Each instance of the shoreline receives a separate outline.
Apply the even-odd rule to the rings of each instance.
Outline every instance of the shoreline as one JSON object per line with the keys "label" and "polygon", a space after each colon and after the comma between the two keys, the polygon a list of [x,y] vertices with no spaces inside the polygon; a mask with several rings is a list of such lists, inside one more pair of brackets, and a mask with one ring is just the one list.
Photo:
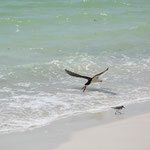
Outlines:
{"label": "shoreline", "polygon": [[66,142],[61,144],[60,146],[52,150],[75,150],[79,149],[84,150],[92,150],[90,149],[99,150],[101,149],[106,150],[125,150],[129,149],[136,150],[140,150],[144,149],[145,150],[150,148],[150,141],[149,143],[150,135],[150,126],[149,128],[150,122],[150,113],[140,115],[136,116],[108,124],[100,126],[90,128],[80,131],[73,133],[72,137]]}
{"label": "shoreline", "polygon": [[2,149],[9,150],[11,149],[34,150],[34,149],[39,150],[43,149],[44,150],[49,150],[57,148],[64,143],[65,143],[70,140],[73,134],[77,132],[91,128],[97,127],[106,126],[110,124],[119,122],[120,121],[129,119],[133,117],[134,116],[145,115],[146,113],[150,113],[150,101],[146,101],[148,102],[144,102],[127,105],[126,109],[122,111],[122,115],[115,115],[115,111],[112,109],[109,110],[104,112],[93,113],[89,113],[73,116],[68,118],[64,118],[56,121],[46,126],[34,129],[35,130],[30,130],[23,132],[18,132],[5,134],[1,134],[0,137],[0,146]]}

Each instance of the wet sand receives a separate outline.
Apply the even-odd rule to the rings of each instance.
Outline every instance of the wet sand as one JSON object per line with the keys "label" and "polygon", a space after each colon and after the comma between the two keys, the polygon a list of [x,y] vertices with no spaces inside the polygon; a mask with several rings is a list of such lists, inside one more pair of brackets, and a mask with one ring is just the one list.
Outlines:
{"label": "wet sand", "polygon": [[[115,115],[115,111],[112,109],[104,112],[90,113],[76,115],[56,121],[46,126],[32,130],[28,130],[28,131],[3,134],[0,135],[0,148],[7,150],[28,150],[61,150],[65,149],[65,150],[69,149],[73,150],[75,148],[85,150],[92,149],[96,150],[104,147],[105,146],[111,146],[111,150],[115,149],[116,150],[120,148],[123,150],[123,148],[128,149],[132,148],[132,150],[137,149],[143,147],[142,149],[149,149],[150,147],[148,142],[150,138],[149,134],[150,130],[150,102],[145,102],[141,103],[126,105],[126,109],[122,110],[122,115]],[[106,150],[110,148],[103,148]]]}
{"label": "wet sand", "polygon": [[70,140],[64,143],[54,150],[101,150],[99,149],[106,150],[146,150],[150,149],[150,113],[142,115],[119,121],[104,125],[100,125],[100,126],[87,129],[74,133],[70,139]]}

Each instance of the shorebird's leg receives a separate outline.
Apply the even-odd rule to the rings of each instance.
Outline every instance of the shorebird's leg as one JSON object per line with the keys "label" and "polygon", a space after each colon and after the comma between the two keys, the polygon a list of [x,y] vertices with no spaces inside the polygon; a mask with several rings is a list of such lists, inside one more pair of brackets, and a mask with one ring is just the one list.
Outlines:
{"label": "shorebird's leg", "polygon": [[117,115],[119,115],[123,114],[118,110],[116,110],[115,115],[119,114]]}
{"label": "shorebird's leg", "polygon": [[83,92],[84,92],[86,88],[86,84],[85,86],[83,86],[82,90],[83,88]]}

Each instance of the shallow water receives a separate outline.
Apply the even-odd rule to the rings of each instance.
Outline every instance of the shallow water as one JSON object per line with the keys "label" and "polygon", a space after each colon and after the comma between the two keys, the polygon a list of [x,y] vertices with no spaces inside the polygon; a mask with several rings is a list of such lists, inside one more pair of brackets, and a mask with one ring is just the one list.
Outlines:
{"label": "shallow water", "polygon": [[[44,125],[62,117],[85,112],[101,111],[107,109],[115,105],[126,104],[149,100],[150,96],[150,39],[149,35],[150,31],[150,4],[149,0],[145,0],[141,1],[137,0],[132,1],[124,0],[82,0],[52,0],[38,1],[30,0],[12,0],[14,1],[6,0],[0,3],[0,56],[0,132],[7,132],[24,130]],[[71,77],[64,72],[64,68],[91,77],[109,67],[109,71],[101,77],[105,82],[90,85],[84,94],[81,89],[86,81],[86,80]]]}

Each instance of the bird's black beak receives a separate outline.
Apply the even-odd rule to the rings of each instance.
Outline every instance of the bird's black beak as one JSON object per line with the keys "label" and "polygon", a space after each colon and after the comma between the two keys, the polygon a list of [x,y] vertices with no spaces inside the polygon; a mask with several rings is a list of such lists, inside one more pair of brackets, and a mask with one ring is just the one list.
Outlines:
{"label": "bird's black beak", "polygon": [[82,89],[83,89],[83,93],[84,92],[86,88],[86,84]]}

